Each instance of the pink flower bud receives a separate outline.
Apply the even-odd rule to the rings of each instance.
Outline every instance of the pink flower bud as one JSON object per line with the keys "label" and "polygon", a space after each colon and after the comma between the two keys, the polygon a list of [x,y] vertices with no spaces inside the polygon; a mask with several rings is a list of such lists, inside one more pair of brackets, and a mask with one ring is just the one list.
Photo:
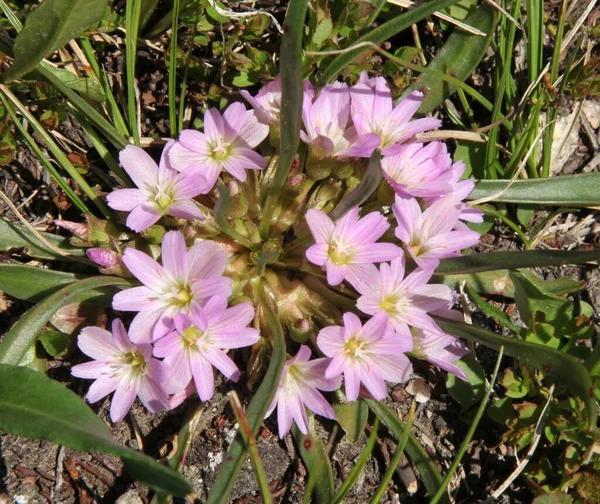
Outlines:
{"label": "pink flower bud", "polygon": [[65,229],[72,233],[75,236],[83,240],[87,240],[89,236],[89,227],[87,224],[68,221],[62,220],[53,220],[54,224],[57,226]]}
{"label": "pink flower bud", "polygon": [[97,247],[99,248],[91,248],[86,251],[88,258],[103,268],[109,268],[114,267],[120,264],[121,260],[118,254],[115,252],[106,248]]}

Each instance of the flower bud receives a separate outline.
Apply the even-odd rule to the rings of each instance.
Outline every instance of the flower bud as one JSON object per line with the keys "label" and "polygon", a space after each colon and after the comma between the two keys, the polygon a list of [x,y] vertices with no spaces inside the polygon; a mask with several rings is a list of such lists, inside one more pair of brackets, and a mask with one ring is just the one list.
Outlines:
{"label": "flower bud", "polygon": [[312,325],[308,319],[304,318],[302,319],[298,319],[288,326],[291,339],[299,343],[305,343],[311,336],[314,332]]}
{"label": "flower bud", "polygon": [[239,182],[232,180],[227,184],[230,196],[229,206],[227,216],[234,219],[242,217],[246,215],[248,211],[248,205],[245,192]]}
{"label": "flower bud", "polygon": [[332,172],[333,167],[333,163],[331,159],[321,159],[310,154],[309,155],[306,162],[306,171],[309,177],[310,178],[317,181],[322,180],[330,176]]}
{"label": "flower bud", "polygon": [[116,266],[120,264],[121,262],[120,256],[114,251],[108,249],[106,248],[99,247],[87,249],[86,253],[88,258],[103,268],[111,268]]}
{"label": "flower bud", "polygon": [[87,241],[89,236],[89,225],[87,224],[74,222],[70,221],[60,220],[53,220],[54,224],[59,227],[65,229],[70,232],[76,237],[81,239]]}

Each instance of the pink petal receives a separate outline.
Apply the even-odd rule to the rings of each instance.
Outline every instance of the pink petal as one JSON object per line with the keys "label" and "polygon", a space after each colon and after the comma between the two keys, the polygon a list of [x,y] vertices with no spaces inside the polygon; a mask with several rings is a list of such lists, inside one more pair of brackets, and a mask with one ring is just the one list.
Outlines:
{"label": "pink petal", "polygon": [[147,311],[138,313],[131,322],[129,329],[129,333],[131,340],[135,343],[148,342],[152,340],[153,331],[157,321],[165,310],[162,308],[155,311]]}
{"label": "pink petal", "polygon": [[[204,133],[190,129],[186,129],[179,132],[178,141],[175,145],[179,145],[184,148],[197,154],[208,155],[210,154],[209,144]],[[169,151],[169,157],[172,161],[172,151],[175,147],[174,145]]]}
{"label": "pink petal", "polygon": [[83,329],[79,335],[77,343],[79,348],[83,353],[96,360],[108,360],[113,358],[118,351],[118,349],[113,340],[112,334],[108,331],[97,327],[90,326]]}
{"label": "pink petal", "polygon": [[332,237],[335,226],[330,217],[323,211],[315,209],[311,209],[306,212],[306,221],[314,238],[317,243],[329,243]]}
{"label": "pink petal", "polygon": [[94,403],[105,397],[114,391],[115,391],[119,383],[119,377],[111,374],[105,374],[92,383],[86,395],[86,400],[90,403]]}
{"label": "pink petal", "polygon": [[225,270],[227,263],[227,253],[214,242],[208,240],[196,243],[188,252],[189,270],[189,278],[193,280],[204,278],[221,276]]}
{"label": "pink petal", "polygon": [[[180,141],[175,144],[168,152],[169,161],[171,166],[178,171],[182,172],[192,166],[198,165],[203,166],[205,159],[209,154],[201,154],[189,148],[183,143]],[[202,136],[204,139],[204,135],[198,132],[194,132]]]}
{"label": "pink petal", "polygon": [[239,133],[246,119],[246,109],[243,103],[235,102],[227,107],[223,114],[224,132],[224,136],[228,141],[232,141]]}
{"label": "pink petal", "polygon": [[196,203],[192,200],[181,200],[177,202],[170,205],[168,209],[168,214],[181,219],[186,219],[191,221],[196,220],[204,220],[204,215]]}
{"label": "pink petal", "polygon": [[413,198],[404,199],[397,196],[392,209],[397,220],[398,226],[395,231],[396,236],[403,242],[407,244],[410,244],[414,235],[422,228],[421,219],[421,210],[417,201]]}
{"label": "pink petal", "polygon": [[107,195],[107,202],[110,207],[116,210],[123,211],[131,211],[137,206],[147,202],[147,194],[144,190],[138,189],[117,189]]}
{"label": "pink petal", "polygon": [[412,118],[422,104],[424,97],[423,93],[420,91],[413,91],[403,99],[399,103],[390,114],[389,118],[390,122],[401,124],[406,123]]}
{"label": "pink petal", "polygon": [[138,250],[128,247],[125,251],[123,257],[123,261],[131,273],[146,286],[157,292],[163,291],[168,285],[168,280],[162,266],[148,255]]}
{"label": "pink petal", "polygon": [[214,394],[214,375],[212,367],[208,360],[198,352],[194,352],[194,354],[190,356],[190,364],[194,382],[201,400],[204,401],[210,400]]}
{"label": "pink petal", "polygon": [[112,323],[112,332],[115,344],[121,352],[125,352],[130,350],[134,348],[125,328],[122,321],[119,319],[115,319]]}
{"label": "pink petal", "polygon": [[209,143],[218,143],[224,138],[225,132],[225,128],[223,119],[219,111],[214,108],[209,108],[204,115],[204,133]]}
{"label": "pink petal", "polygon": [[164,389],[151,379],[142,379],[140,382],[139,391],[138,391],[141,402],[146,408],[148,410],[153,413],[159,413],[166,409],[168,401],[168,396]]}
{"label": "pink petal", "polygon": [[335,417],[335,413],[331,405],[322,394],[312,387],[302,387],[302,399],[304,403],[312,412],[329,419],[333,419]]}
{"label": "pink petal", "polygon": [[288,433],[291,428],[292,423],[293,419],[291,411],[289,409],[289,398],[284,394],[280,394],[278,402],[277,410],[278,426],[278,431],[280,439],[282,439]]}
{"label": "pink petal", "polygon": [[[245,327],[253,320],[255,313],[253,306],[249,303],[245,302],[233,306],[225,310],[219,308],[220,315],[217,322],[212,324],[212,330],[217,332],[223,329]],[[226,298],[219,298],[223,304],[223,308],[227,306],[227,302]],[[209,305],[207,302],[206,308],[207,312],[209,309]]]}
{"label": "pink petal", "polygon": [[326,275],[328,283],[333,286],[338,285],[344,280],[347,274],[348,269],[348,265],[341,265],[334,264],[329,260],[326,267]]}
{"label": "pink petal", "polygon": [[152,186],[157,182],[158,176],[158,166],[154,161],[142,148],[132,145],[127,145],[119,154],[119,159],[122,166],[134,182],[140,189],[144,189],[148,186]]}
{"label": "pink petal", "polygon": [[318,243],[311,246],[306,250],[305,255],[308,260],[312,263],[321,266],[325,264],[328,259],[328,252],[329,248],[328,244],[324,243]]}
{"label": "pink petal", "polygon": [[360,379],[359,375],[358,370],[350,366],[344,371],[345,392],[347,400],[352,402],[357,400],[359,396],[360,390]]}
{"label": "pink petal", "polygon": [[[378,262],[390,261],[400,256],[402,250],[397,245],[390,243],[371,243],[356,247],[352,259],[353,263],[364,264],[368,264]],[[352,269],[350,265],[349,270]]]}
{"label": "pink petal", "polygon": [[110,410],[110,416],[113,423],[121,421],[126,415],[130,409],[137,395],[139,388],[139,378],[135,377],[129,378],[123,377],[119,382],[112,400]]}
{"label": "pink petal", "polygon": [[145,286],[141,286],[124,290],[118,293],[114,296],[112,305],[113,309],[121,311],[144,311],[155,310],[161,308],[162,304],[155,291]]}
{"label": "pink petal", "polygon": [[200,194],[207,194],[212,188],[203,172],[204,170],[197,165],[192,165],[176,177],[174,185],[175,200],[185,200],[196,196]]}
{"label": "pink petal", "polygon": [[208,349],[205,354],[207,360],[226,377],[233,381],[237,381],[240,375],[240,371],[235,364],[232,359],[227,356],[223,351],[213,347]]}
{"label": "pink petal", "polygon": [[309,430],[308,420],[305,409],[304,404],[299,396],[299,395],[291,393],[288,397],[287,405],[291,415],[293,417],[298,428],[303,434],[308,434]]}
{"label": "pink petal", "polygon": [[379,272],[374,264],[352,264],[348,269],[346,280],[361,294],[366,292],[373,291],[377,288],[378,284]]}
{"label": "pink petal", "polygon": [[317,345],[322,352],[329,357],[333,357],[341,349],[344,344],[344,328],[340,326],[330,326],[322,329],[320,331],[317,338]]}
{"label": "pink petal", "polygon": [[106,361],[92,361],[72,366],[71,371],[72,376],[79,378],[88,379],[96,379],[100,378],[104,374],[106,374],[109,368]]}
{"label": "pink petal", "polygon": [[387,385],[377,369],[368,369],[365,367],[361,366],[360,379],[364,385],[376,400],[384,400],[387,395]]}
{"label": "pink petal", "polygon": [[369,133],[360,136],[352,142],[350,146],[338,152],[337,157],[359,157],[370,158],[372,155],[375,149],[379,147],[381,143],[381,139],[376,133]]}
{"label": "pink petal", "polygon": [[161,259],[163,264],[163,268],[172,275],[173,279],[178,282],[185,282],[188,277],[188,264],[187,247],[182,233],[178,231],[170,231],[165,234],[162,243],[162,248]]}
{"label": "pink petal", "polygon": [[134,208],[127,217],[126,224],[129,228],[136,232],[140,232],[146,230],[158,221],[162,216],[164,214],[155,207],[152,207],[146,204],[142,204]]}
{"label": "pink petal", "polygon": [[256,147],[268,136],[269,130],[269,126],[261,122],[259,122],[254,111],[247,111],[245,121],[242,127],[238,132],[239,137],[248,147],[252,149]]}

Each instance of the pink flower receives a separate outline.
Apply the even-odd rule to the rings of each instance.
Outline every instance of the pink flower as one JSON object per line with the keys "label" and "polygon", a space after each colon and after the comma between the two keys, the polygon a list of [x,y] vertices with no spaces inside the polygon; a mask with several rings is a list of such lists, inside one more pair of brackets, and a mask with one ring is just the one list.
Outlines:
{"label": "pink flower", "polygon": [[279,437],[283,438],[289,431],[294,420],[302,434],[308,434],[309,430],[308,420],[305,408],[306,406],[314,413],[329,419],[333,419],[335,414],[333,408],[319,391],[335,391],[341,386],[341,377],[325,378],[324,374],[330,360],[323,358],[316,359],[309,361],[311,354],[309,347],[302,345],[296,356],[288,360],[285,364],[276,393],[265,416],[269,417],[277,406],[278,413],[278,423]]}
{"label": "pink flower", "polygon": [[303,103],[303,121],[306,132],[300,131],[301,139],[311,147],[311,152],[316,158],[343,157],[370,157],[375,148],[379,146],[380,141],[378,136],[374,134],[369,134],[358,137],[355,128],[349,125],[350,115],[350,96],[347,85],[340,82],[325,85],[312,105],[308,100]]}
{"label": "pink flower", "polygon": [[204,307],[197,310],[190,316],[180,314],[175,316],[174,321],[175,330],[157,341],[154,346],[154,356],[165,358],[165,362],[172,370],[171,383],[174,387],[174,392],[181,392],[193,380],[201,400],[206,401],[214,396],[214,381],[213,366],[230,380],[237,381],[240,374],[236,365],[222,350],[244,347],[256,343],[259,339],[259,333],[257,329],[247,327],[254,317],[254,308],[248,303],[242,303],[227,309],[227,299],[220,296],[212,296]]}
{"label": "pink flower", "polygon": [[217,295],[227,298],[232,293],[231,280],[222,276],[227,264],[227,255],[216,243],[209,241],[198,242],[188,252],[182,233],[177,231],[171,231],[165,234],[162,244],[162,266],[145,253],[128,247],[123,256],[123,262],[135,277],[142,282],[142,286],[126,289],[116,294],[113,299],[113,309],[123,311],[138,311],[131,325],[131,329],[134,334],[153,334],[154,341],[173,330],[173,318],[178,314],[191,315],[205,304],[210,297]]}
{"label": "pink flower", "polygon": [[383,157],[381,163],[384,177],[396,193],[403,197],[436,197],[451,192],[452,188],[450,184],[452,179],[451,160],[446,147],[442,142],[432,142],[425,146],[421,143],[412,143],[401,145],[397,154]]}
{"label": "pink flower", "polygon": [[[417,358],[426,360],[438,367],[457,376],[463,380],[467,380],[467,375],[462,369],[454,364],[470,351],[465,344],[457,338],[440,330],[436,331],[432,331],[413,328],[411,331],[413,336],[413,349],[412,354]],[[454,320],[464,321],[463,314],[455,310],[441,310],[435,313],[442,317]]]}
{"label": "pink flower", "polygon": [[175,169],[182,171],[192,168],[197,169],[205,176],[211,189],[223,169],[242,182],[246,180],[246,169],[263,169],[265,165],[264,157],[252,150],[262,142],[268,134],[268,126],[259,122],[253,110],[248,112],[242,103],[237,102],[230,105],[225,111],[223,115],[216,109],[209,109],[204,115],[204,133],[193,130],[183,130],[174,146],[169,151],[169,160]]}
{"label": "pink flower", "polygon": [[[464,180],[460,180],[466,167],[463,161],[457,161],[452,165],[450,170],[451,176],[450,183],[451,189],[450,193],[457,201],[461,202],[460,205],[461,213],[458,219],[474,223],[479,223],[483,222],[483,212],[477,209],[471,207],[467,204],[463,202],[470,194],[474,190],[475,184],[474,179],[470,178]],[[428,198],[424,201],[426,207],[430,206],[440,198]]]}
{"label": "pink flower", "polygon": [[317,343],[322,352],[332,359],[325,373],[325,378],[330,379],[343,374],[345,383],[345,395],[350,402],[358,399],[361,382],[375,399],[382,400],[387,396],[386,381],[397,383],[406,381],[412,372],[412,365],[404,353],[412,350],[412,339],[407,329],[398,334],[388,323],[388,316],[384,313],[380,313],[362,325],[360,319],[352,313],[343,314],[344,326],[331,326],[323,328],[319,333]]}
{"label": "pink flower", "polygon": [[[71,373],[75,377],[95,380],[90,387],[86,396],[87,402],[94,403],[115,391],[110,408],[110,417],[113,422],[121,421],[130,409],[137,395],[148,410],[156,414],[167,407],[167,394],[161,385],[168,378],[169,370],[164,363],[152,357],[152,348],[150,344],[133,344],[120,319],[115,319],[112,325],[112,333],[98,327],[85,327],[78,337],[78,345],[81,351],[93,359],[94,361],[72,366]],[[135,339],[144,339],[144,335],[136,334]]]}
{"label": "pink flower", "polygon": [[382,76],[370,80],[364,71],[357,84],[351,88],[352,119],[358,135],[365,135],[371,133],[377,134],[381,141],[381,155],[393,155],[399,152],[401,144],[412,138],[415,134],[438,128],[442,124],[438,119],[426,118],[411,120],[423,101],[423,93],[419,91],[414,91],[394,106],[389,86]]}
{"label": "pink flower", "polygon": [[399,258],[393,260],[390,264],[384,263],[380,265],[380,269],[373,268],[368,277],[368,281],[359,283],[355,286],[361,295],[357,301],[357,307],[366,314],[375,315],[385,312],[389,317],[389,322],[396,332],[406,334],[409,326],[434,331],[440,331],[439,327],[427,313],[432,311],[449,308],[454,300],[451,289],[447,286],[442,284],[427,285],[434,271],[427,269],[417,269],[404,278],[405,269],[403,253]]}
{"label": "pink flower", "polygon": [[127,226],[137,232],[143,231],[153,225],[164,215],[168,214],[179,218],[191,220],[196,219],[203,219],[203,215],[192,198],[200,194],[207,192],[210,188],[206,179],[198,170],[191,170],[180,174],[168,166],[167,159],[167,153],[174,142],[168,143],[163,152],[158,167],[154,161],[144,150],[137,146],[129,145],[119,154],[120,162],[139,189],[118,189],[110,193],[107,197],[108,205],[115,210],[130,211],[126,221]]}
{"label": "pink flower", "polygon": [[450,195],[436,201],[423,212],[415,199],[402,199],[396,195],[396,201],[392,208],[398,222],[398,226],[395,231],[396,235],[405,245],[410,254],[418,265],[424,268],[436,269],[441,258],[457,256],[459,251],[476,245],[480,241],[480,236],[477,232],[462,228],[458,230],[454,229],[459,223],[461,208],[460,203]]}
{"label": "pink flower", "polygon": [[[252,106],[258,120],[262,123],[279,130],[280,126],[281,106],[281,77],[279,74],[276,79],[262,87],[256,96],[252,97],[247,90],[241,90],[240,93],[248,103]],[[303,103],[309,105],[314,97],[314,91],[310,82],[305,80],[303,83]]]}
{"label": "pink flower", "polygon": [[345,278],[353,285],[368,273],[373,263],[387,261],[399,256],[402,252],[398,246],[390,243],[375,243],[385,232],[389,227],[386,218],[378,212],[373,212],[359,219],[358,214],[359,208],[355,207],[335,223],[322,210],[312,209],[306,213],[306,220],[316,242],[306,252],[306,256],[310,262],[326,268],[327,280],[330,285],[339,285]]}

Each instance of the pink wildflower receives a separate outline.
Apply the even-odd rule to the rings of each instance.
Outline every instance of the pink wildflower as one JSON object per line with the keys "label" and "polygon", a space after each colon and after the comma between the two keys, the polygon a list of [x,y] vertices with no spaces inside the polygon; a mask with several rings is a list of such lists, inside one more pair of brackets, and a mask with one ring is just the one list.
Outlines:
{"label": "pink wildflower", "polygon": [[402,252],[399,247],[390,243],[375,243],[385,232],[389,227],[386,218],[378,212],[373,212],[359,219],[358,214],[359,210],[356,206],[334,224],[327,214],[320,210],[312,209],[306,213],[306,220],[316,242],[306,252],[306,256],[310,262],[326,268],[327,280],[330,285],[339,285],[345,278],[353,285],[368,273],[373,263],[387,261],[399,256]]}
{"label": "pink wildflower", "polygon": [[454,229],[459,222],[461,211],[460,203],[450,195],[436,201],[423,212],[415,199],[403,199],[397,196],[396,201],[392,208],[398,222],[398,226],[395,231],[397,237],[405,244],[408,251],[417,264],[424,268],[436,269],[441,258],[457,256],[459,251],[477,244],[480,239],[479,233],[466,229]]}
{"label": "pink wildflower", "polygon": [[344,326],[331,326],[323,328],[319,333],[317,343],[322,352],[332,360],[325,372],[325,378],[330,379],[343,374],[345,383],[345,393],[349,402],[358,399],[361,382],[375,399],[382,400],[387,396],[386,381],[397,383],[406,381],[412,372],[412,366],[409,360],[404,354],[412,349],[412,340],[407,329],[400,333],[394,331],[388,323],[388,316],[384,313],[380,313],[362,325],[360,319],[352,313],[343,314]]}
{"label": "pink wildflower", "polygon": [[[455,375],[463,380],[467,380],[467,376],[465,372],[454,363],[459,360],[470,351],[465,344],[458,338],[440,330],[436,331],[417,329],[411,329],[413,337],[413,348],[412,355],[422,360],[426,360],[440,368]],[[464,321],[463,314],[455,310],[440,310],[434,314],[453,320]]]}
{"label": "pink wildflower", "polygon": [[450,183],[452,178],[451,165],[451,159],[444,144],[440,142],[432,142],[425,146],[421,143],[411,143],[400,146],[397,154],[383,157],[381,163],[384,177],[396,193],[403,197],[413,197],[430,198],[449,193],[452,189]]}
{"label": "pink wildflower", "polygon": [[423,93],[419,91],[414,91],[400,101],[398,105],[394,106],[389,85],[383,77],[369,79],[364,71],[360,77],[359,82],[350,89],[352,104],[352,117],[354,125],[358,134],[363,135],[374,133],[378,135],[381,141],[381,151],[383,155],[393,155],[399,152],[401,144],[412,138],[415,134],[438,128],[442,124],[438,119],[426,118],[411,120],[423,101]]}
{"label": "pink wildflower", "polygon": [[239,378],[240,373],[236,365],[222,350],[244,347],[256,343],[259,339],[259,330],[247,326],[254,317],[254,308],[248,303],[242,303],[227,309],[227,299],[220,296],[212,296],[204,306],[190,316],[180,314],[175,316],[174,321],[175,330],[157,341],[154,346],[154,356],[163,357],[172,370],[171,382],[175,388],[174,392],[180,392],[193,380],[201,400],[206,401],[214,396],[214,381],[213,366],[229,379],[235,381]]}
{"label": "pink wildflower", "polygon": [[303,120],[306,131],[300,133],[302,140],[311,147],[311,152],[316,158],[343,157],[370,157],[375,148],[379,146],[380,141],[378,136],[374,134],[368,134],[358,137],[355,128],[349,125],[350,115],[350,96],[347,85],[339,82],[325,86],[313,103],[305,101],[303,107]]}
{"label": "pink wildflower", "polygon": [[163,151],[158,167],[154,161],[144,150],[137,146],[129,145],[119,154],[120,162],[139,189],[118,189],[110,193],[107,197],[107,201],[110,207],[117,210],[130,212],[126,221],[127,226],[137,232],[143,231],[151,226],[166,214],[185,219],[203,219],[203,215],[192,199],[196,196],[207,192],[210,188],[206,179],[198,170],[192,170],[180,174],[168,166],[167,159],[167,153],[174,142],[170,142]]}
{"label": "pink wildflower", "polygon": [[[112,333],[98,327],[85,327],[78,337],[78,346],[83,353],[94,359],[94,361],[72,366],[71,373],[75,377],[95,380],[90,387],[86,396],[87,402],[94,403],[115,391],[110,408],[110,417],[113,422],[121,421],[130,409],[137,395],[148,410],[157,414],[167,406],[167,394],[161,385],[167,379],[169,371],[164,363],[152,357],[152,348],[150,344],[133,344],[120,319],[115,319],[112,325]],[[134,339],[144,339],[144,335],[136,334]]]}
{"label": "pink wildflower", "polygon": [[227,264],[227,255],[215,242],[205,241],[197,243],[188,251],[182,233],[177,231],[171,231],[165,234],[162,244],[162,266],[145,253],[128,247],[123,256],[123,261],[131,273],[144,285],[120,291],[113,299],[113,309],[123,311],[138,311],[131,325],[136,334],[152,334],[155,340],[173,330],[173,318],[180,313],[190,316],[207,302],[210,297],[217,295],[227,298],[231,293],[231,279],[222,276]]}
{"label": "pink wildflower", "polygon": [[290,359],[285,363],[278,388],[266,414],[265,418],[271,415],[277,406],[279,438],[283,438],[289,431],[294,420],[302,434],[308,434],[309,428],[305,407],[307,407],[314,413],[329,419],[333,419],[335,415],[333,408],[319,391],[335,391],[341,386],[341,377],[327,378],[323,376],[329,363],[329,359],[321,358],[310,361],[311,352],[308,346],[302,345],[296,356]]}
{"label": "pink wildflower", "polygon": [[242,103],[237,102],[230,105],[222,115],[217,109],[209,109],[204,115],[204,133],[193,130],[183,130],[174,146],[169,151],[169,160],[175,169],[182,171],[192,168],[198,169],[206,178],[212,188],[222,170],[226,171],[242,182],[246,180],[246,169],[264,169],[265,161],[263,157],[252,149],[259,145],[268,134],[268,126],[259,122],[253,110],[248,112]]}
{"label": "pink wildflower", "polygon": [[439,327],[427,313],[441,309],[447,309],[454,301],[451,289],[447,286],[442,284],[428,284],[434,270],[428,269],[417,269],[404,278],[405,268],[403,253],[399,258],[393,260],[390,264],[384,263],[380,265],[380,269],[373,268],[369,276],[368,282],[361,282],[355,286],[362,296],[357,301],[357,307],[366,314],[375,315],[384,312],[388,315],[390,324],[396,332],[406,334],[409,326],[434,331],[439,331]]}

